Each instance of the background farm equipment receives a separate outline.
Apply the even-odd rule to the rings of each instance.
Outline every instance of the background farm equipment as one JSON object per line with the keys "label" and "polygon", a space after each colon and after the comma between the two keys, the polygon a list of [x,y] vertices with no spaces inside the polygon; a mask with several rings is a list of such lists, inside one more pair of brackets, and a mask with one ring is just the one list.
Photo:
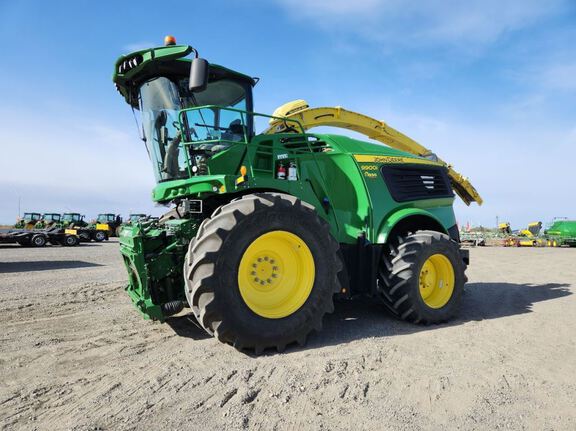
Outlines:
{"label": "background farm equipment", "polygon": [[122,223],[122,218],[119,214],[107,213],[103,213],[98,215],[98,217],[88,225],[89,228],[94,229],[98,231],[105,231],[108,237],[115,236],[119,236],[120,231]]}
{"label": "background farm equipment", "polygon": [[550,244],[556,246],[563,246],[576,247],[576,220],[561,219],[557,219],[552,222],[552,225],[544,232]]}
{"label": "background farm equipment", "polygon": [[47,229],[53,227],[59,227],[61,224],[61,214],[57,213],[44,213],[39,221],[35,224],[34,229]]}
{"label": "background farm equipment", "polygon": [[60,227],[65,228],[83,228],[88,226],[88,223],[84,220],[85,216],[78,213],[63,213],[60,223]]}
{"label": "background farm equipment", "polygon": [[461,243],[473,246],[486,246],[487,239],[486,234],[482,232],[464,231],[460,231],[460,239]]}
{"label": "background farm equipment", "polygon": [[14,226],[15,229],[33,229],[35,225],[41,218],[41,214],[39,213],[35,213],[31,212],[33,213],[24,213],[23,218],[19,218]]}
{"label": "background farm equipment", "polygon": [[17,243],[23,246],[34,247],[43,247],[49,243],[53,245],[74,246],[78,245],[79,241],[79,237],[74,234],[65,232],[63,229],[53,228],[52,229],[42,230],[27,230],[27,229],[3,231],[0,232],[0,243]]}

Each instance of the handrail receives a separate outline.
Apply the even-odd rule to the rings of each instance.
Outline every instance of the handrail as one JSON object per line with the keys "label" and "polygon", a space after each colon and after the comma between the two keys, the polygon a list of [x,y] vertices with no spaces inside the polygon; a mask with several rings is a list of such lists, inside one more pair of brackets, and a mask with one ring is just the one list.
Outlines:
{"label": "handrail", "polygon": [[482,205],[483,200],[479,194],[466,177],[454,170],[451,165],[438,158],[433,152],[390,126],[384,122],[362,114],[347,110],[341,107],[328,107],[310,108],[303,99],[285,104],[275,110],[275,117],[280,117],[282,121],[271,121],[269,128],[264,131],[265,134],[283,133],[287,131],[282,127],[282,122],[289,120],[297,120],[306,130],[321,126],[330,126],[352,130],[397,149],[438,162],[446,167],[453,187],[455,191],[468,206],[472,201]]}

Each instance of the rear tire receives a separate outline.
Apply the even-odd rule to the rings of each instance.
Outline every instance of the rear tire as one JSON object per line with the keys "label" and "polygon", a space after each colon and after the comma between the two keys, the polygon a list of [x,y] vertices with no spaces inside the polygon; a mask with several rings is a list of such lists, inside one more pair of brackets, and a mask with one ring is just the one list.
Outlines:
{"label": "rear tire", "polygon": [[94,240],[97,242],[101,242],[107,239],[107,236],[105,232],[103,231],[96,231],[94,235]]}
{"label": "rear tire", "polygon": [[46,245],[47,241],[46,237],[45,236],[40,234],[37,234],[33,236],[31,240],[31,245],[34,247],[43,247]]}
{"label": "rear tire", "polygon": [[311,330],[321,331],[323,315],[333,311],[333,295],[341,290],[338,275],[343,266],[338,253],[339,246],[329,232],[329,225],[320,218],[313,207],[290,195],[266,193],[248,195],[220,207],[199,228],[196,237],[191,243],[185,262],[186,294],[189,303],[198,321],[208,333],[213,334],[222,342],[233,344],[237,349],[254,349],[257,355],[267,348],[275,348],[280,351],[293,342],[303,345]]}
{"label": "rear tire", "polygon": [[78,245],[80,241],[78,237],[74,235],[66,235],[63,241],[62,240],[62,245],[67,246],[76,246]]}
{"label": "rear tire", "polygon": [[387,250],[383,251],[379,272],[377,288],[381,301],[396,317],[410,322],[426,324],[444,322],[455,315],[459,307],[464,285],[467,280],[464,272],[466,267],[460,255],[458,244],[447,235],[433,231],[418,231],[399,238],[396,244],[389,245]]}

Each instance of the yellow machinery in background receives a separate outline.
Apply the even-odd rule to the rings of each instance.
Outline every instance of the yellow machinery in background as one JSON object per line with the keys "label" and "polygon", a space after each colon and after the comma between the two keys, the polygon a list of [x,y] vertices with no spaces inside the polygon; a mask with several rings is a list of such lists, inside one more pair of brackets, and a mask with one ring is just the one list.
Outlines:
{"label": "yellow machinery in background", "polygon": [[504,237],[503,244],[506,247],[510,247],[514,246],[519,247],[536,247],[555,246],[555,244],[540,235],[542,227],[542,222],[533,222],[529,223],[527,229],[523,229],[516,232],[512,231],[509,222],[498,224],[499,235]]}

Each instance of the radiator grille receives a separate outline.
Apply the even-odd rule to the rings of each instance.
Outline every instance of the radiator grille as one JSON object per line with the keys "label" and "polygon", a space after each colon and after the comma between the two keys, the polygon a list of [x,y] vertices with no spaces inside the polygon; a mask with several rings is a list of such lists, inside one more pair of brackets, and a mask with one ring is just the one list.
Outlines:
{"label": "radiator grille", "polygon": [[392,196],[395,201],[400,202],[433,198],[452,197],[454,196],[446,169],[442,167],[401,166],[394,167],[383,166],[381,172]]}

